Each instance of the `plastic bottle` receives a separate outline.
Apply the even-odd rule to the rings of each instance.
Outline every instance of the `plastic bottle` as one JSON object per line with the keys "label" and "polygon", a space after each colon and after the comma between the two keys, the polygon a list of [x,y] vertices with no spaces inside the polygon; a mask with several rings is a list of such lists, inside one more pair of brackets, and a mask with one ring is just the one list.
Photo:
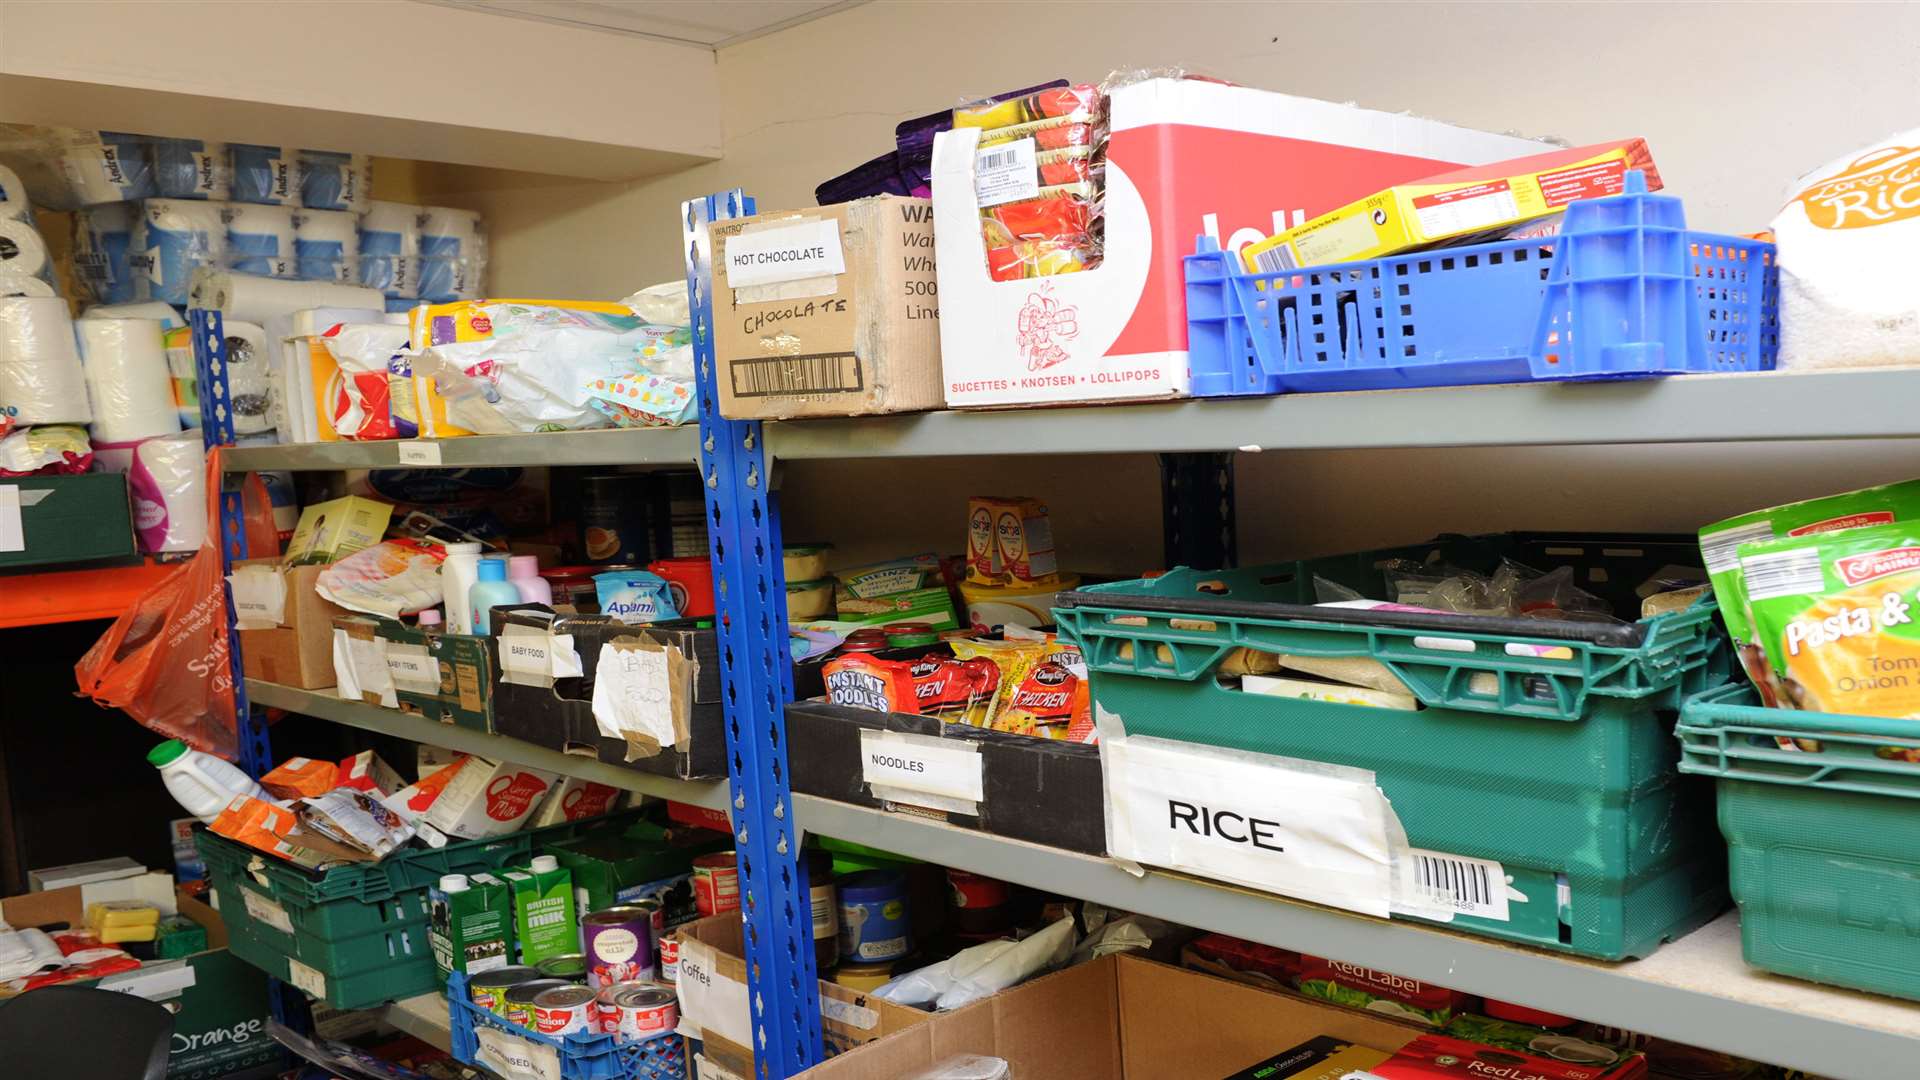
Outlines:
{"label": "plastic bottle", "polygon": [[469,591],[468,602],[471,613],[470,633],[477,635],[490,634],[492,608],[496,605],[513,605],[521,602],[519,592],[507,578],[505,560],[485,559],[478,563],[478,579]]}
{"label": "plastic bottle", "polygon": [[168,791],[182,807],[199,820],[210,824],[234,797],[241,795],[268,798],[263,789],[240,768],[215,756],[190,749],[182,741],[175,739],[158,744],[147,756],[148,762],[157,768]]}
{"label": "plastic bottle", "polygon": [[552,592],[550,583],[539,574],[538,561],[536,555],[510,556],[508,563],[508,580],[516,587],[521,603],[535,603],[547,606],[552,606]]}
{"label": "plastic bottle", "polygon": [[470,592],[478,577],[478,568],[482,546],[476,542],[446,544],[446,557],[441,566],[446,624],[450,632],[463,634],[472,633],[473,615],[469,603]]}

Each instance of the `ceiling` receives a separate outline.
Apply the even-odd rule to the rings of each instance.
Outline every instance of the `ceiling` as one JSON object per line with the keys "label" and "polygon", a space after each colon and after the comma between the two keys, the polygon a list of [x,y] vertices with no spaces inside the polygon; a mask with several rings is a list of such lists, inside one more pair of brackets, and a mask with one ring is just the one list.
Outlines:
{"label": "ceiling", "polygon": [[530,18],[612,32],[645,36],[703,48],[719,48],[857,5],[865,0],[423,0],[429,2],[512,17]]}

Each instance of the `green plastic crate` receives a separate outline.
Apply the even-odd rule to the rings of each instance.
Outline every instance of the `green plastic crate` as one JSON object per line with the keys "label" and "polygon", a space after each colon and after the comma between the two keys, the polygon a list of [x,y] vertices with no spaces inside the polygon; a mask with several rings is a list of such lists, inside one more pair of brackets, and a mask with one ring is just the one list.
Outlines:
{"label": "green plastic crate", "polygon": [[496,871],[526,862],[546,844],[572,839],[603,828],[620,829],[638,819],[638,810],[605,817],[483,840],[452,843],[441,849],[410,850],[370,865],[338,867],[316,875],[199,828],[194,835],[229,929],[234,954],[342,1009],[360,1008],[438,988],[428,937],[427,888],[445,874]]}
{"label": "green plastic crate", "polygon": [[[1920,721],[1804,712],[1761,707],[1752,688],[1740,683],[1704,693],[1686,704],[1677,730],[1685,772],[1718,777],[1718,821],[1727,843],[1732,894],[1740,909],[1744,959],[1750,964],[1778,974],[1920,1000],[1920,802],[1920,764],[1880,755],[1920,750]],[[1775,737],[1794,739],[1814,749],[1783,749]]]}
{"label": "green plastic crate", "polygon": [[[1564,562],[1577,566],[1576,583],[1627,610],[1638,605],[1633,589],[1663,566],[1700,563],[1695,539],[1514,533],[1488,538],[1447,537],[1425,545],[1225,573],[1178,570],[1161,578],[1092,588],[1065,595],[1055,618],[1087,655],[1094,704],[1123,720],[1128,733],[1372,769],[1415,847],[1499,861],[1528,903],[1514,903],[1507,922],[1464,916],[1449,924],[1458,929],[1611,960],[1644,955],[1725,910],[1726,891],[1704,785],[1678,776],[1671,729],[1682,691],[1729,678],[1729,656],[1709,598],[1682,612],[1623,626],[1452,616],[1388,615],[1390,626],[1367,621],[1378,613],[1308,607],[1316,574],[1381,597],[1379,562],[1440,551],[1453,564],[1488,571],[1505,554],[1544,571]],[[1423,706],[1410,712],[1247,694],[1214,678],[1219,662],[1239,647],[1322,657],[1370,657],[1389,665],[1415,692]]]}

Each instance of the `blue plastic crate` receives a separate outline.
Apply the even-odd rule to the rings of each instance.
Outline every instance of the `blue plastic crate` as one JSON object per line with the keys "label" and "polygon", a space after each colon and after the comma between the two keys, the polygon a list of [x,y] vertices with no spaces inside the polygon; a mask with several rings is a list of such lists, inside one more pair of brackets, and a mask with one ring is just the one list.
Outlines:
{"label": "blue plastic crate", "polygon": [[525,1028],[471,1003],[467,977],[457,972],[449,974],[446,990],[450,1016],[450,1051],[461,1062],[486,1067],[479,1059],[479,1028],[490,1028],[534,1044],[556,1048],[564,1080],[688,1080],[684,1039],[672,1032],[633,1042],[621,1043],[611,1034],[570,1034],[558,1039]]}
{"label": "blue plastic crate", "polygon": [[1638,171],[1629,173],[1625,194],[1570,203],[1558,236],[1443,248],[1371,260],[1253,274],[1206,236],[1186,264],[1192,394],[1201,397],[1461,385],[1555,379],[1588,380],[1772,369],[1778,352],[1777,277],[1772,243],[1686,230],[1681,200],[1647,193]]}

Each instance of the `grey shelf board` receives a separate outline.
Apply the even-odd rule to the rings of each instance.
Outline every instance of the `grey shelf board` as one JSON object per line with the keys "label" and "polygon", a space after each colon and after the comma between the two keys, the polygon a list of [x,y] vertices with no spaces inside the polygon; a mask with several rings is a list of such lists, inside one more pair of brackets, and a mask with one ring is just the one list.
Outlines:
{"label": "grey shelf board", "polygon": [[1134,874],[1109,860],[1014,841],[917,817],[870,809],[804,795],[795,797],[796,818],[803,829],[1075,897],[1298,951],[1303,951],[1600,1023],[1814,1072],[1838,1080],[1873,1080],[1912,1075],[1920,1046],[1920,1005],[1773,976],[1748,967],[1741,961],[1737,916],[1730,914],[1641,960],[1615,964],[1579,959],[1413,924],[1375,919],[1169,873]]}
{"label": "grey shelf board", "polygon": [[438,450],[440,467],[655,464],[692,466],[697,454],[697,428],[685,426],[676,428],[621,429],[451,438],[434,440],[389,440],[358,442],[329,442],[229,448],[225,464],[232,471],[290,470],[295,471],[324,471],[361,468],[422,467],[400,459],[401,446],[426,442]]}
{"label": "grey shelf board", "polygon": [[445,997],[437,993],[428,993],[388,1003],[381,1010],[381,1018],[391,1026],[441,1050],[450,1052],[450,1026],[449,1007]]}
{"label": "grey shelf board", "polygon": [[711,809],[726,809],[725,781],[685,781],[614,766],[589,757],[551,750],[509,737],[481,732],[335,696],[332,688],[310,691],[248,678],[246,682],[248,698],[255,705],[275,707],[353,727],[607,784],[618,788],[671,799]]}
{"label": "grey shelf board", "polygon": [[779,460],[1008,454],[1038,454],[1714,442],[1920,437],[1920,367],[1822,372],[1771,372],[1586,383],[1536,383],[977,412],[945,412],[877,417],[783,421],[766,425],[768,450]]}

